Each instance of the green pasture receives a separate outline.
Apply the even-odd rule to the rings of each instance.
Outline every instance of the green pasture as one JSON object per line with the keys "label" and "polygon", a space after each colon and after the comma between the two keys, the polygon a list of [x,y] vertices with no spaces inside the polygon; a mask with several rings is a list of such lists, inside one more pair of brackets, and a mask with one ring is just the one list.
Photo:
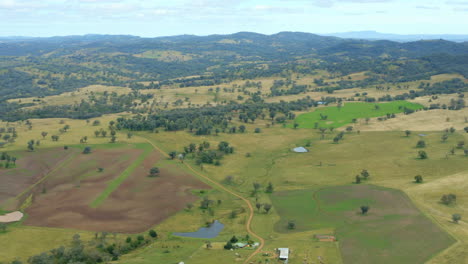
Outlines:
{"label": "green pasture", "polygon": [[[404,193],[400,191],[371,185],[346,185],[314,190],[287,191],[274,194],[271,198],[281,219],[275,226],[276,231],[285,233],[324,228],[335,228],[335,234],[340,244],[340,248],[344,263],[422,263],[440,251],[454,243],[454,239],[442,230],[418,210]],[[360,213],[360,205],[367,205],[371,208],[365,216]],[[288,221],[295,221],[297,228],[290,231],[287,226]]]}
{"label": "green pasture", "polygon": [[[423,105],[412,103],[405,101],[392,101],[394,102],[382,103],[346,102],[342,107],[335,106],[321,107],[312,112],[299,115],[295,120],[299,128],[315,128],[315,123],[318,123],[318,127],[330,128],[328,127],[337,128],[352,123],[353,119],[371,118],[385,116],[388,114],[395,114],[404,112],[405,108],[413,110],[418,110],[423,108]],[[288,126],[292,127],[292,123]]]}

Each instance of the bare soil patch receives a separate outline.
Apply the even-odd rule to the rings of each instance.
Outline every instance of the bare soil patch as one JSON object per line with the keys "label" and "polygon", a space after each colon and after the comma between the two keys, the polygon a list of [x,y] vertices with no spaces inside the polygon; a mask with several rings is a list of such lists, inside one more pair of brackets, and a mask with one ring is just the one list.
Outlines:
{"label": "bare soil patch", "polygon": [[23,215],[24,214],[19,211],[17,211],[3,215],[0,215],[0,223],[7,223],[20,221],[22,219]]}
{"label": "bare soil patch", "polygon": [[[132,153],[131,158],[119,161],[115,160],[123,153],[117,149],[102,151],[97,159],[105,155],[114,160],[101,167],[105,168],[104,175],[88,177],[80,180],[79,187],[69,181],[56,185],[49,189],[46,195],[41,195],[35,200],[33,205],[26,212],[30,215],[25,224],[40,226],[69,228],[85,230],[130,233],[142,232],[161,222],[168,217],[185,207],[186,203],[194,201],[198,198],[190,193],[190,189],[208,188],[209,187],[191,175],[182,171],[173,165],[160,169],[160,176],[152,178],[148,177],[149,169],[154,166],[160,158],[160,154],[155,151],[148,155],[142,164],[134,170],[132,174],[97,208],[91,208],[90,204],[106,187],[108,182],[119,175],[123,171],[137,158],[141,151],[137,150]],[[84,172],[80,171],[74,178],[79,178]],[[72,171],[79,168],[74,167],[66,169]],[[98,164],[104,160],[97,160]],[[128,150],[124,153],[129,154]]]}
{"label": "bare soil patch", "polygon": [[[32,152],[22,152],[11,154],[18,157],[15,168],[4,169],[4,168],[0,169],[0,206],[4,206],[4,209],[9,210],[16,210],[21,201],[12,201],[11,198],[15,197],[27,188],[38,181],[45,176],[56,166],[67,159],[71,156],[76,154],[77,150],[72,149],[66,150],[62,148],[52,148],[50,149],[43,149]],[[10,199],[10,203],[5,203]]]}

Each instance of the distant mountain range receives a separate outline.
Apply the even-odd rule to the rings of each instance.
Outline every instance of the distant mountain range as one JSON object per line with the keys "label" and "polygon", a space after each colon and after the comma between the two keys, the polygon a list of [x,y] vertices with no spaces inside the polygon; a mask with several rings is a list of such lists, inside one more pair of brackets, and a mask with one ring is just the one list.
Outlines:
{"label": "distant mountain range", "polygon": [[372,40],[387,40],[399,42],[409,42],[423,40],[446,40],[456,42],[468,42],[468,34],[412,34],[408,35],[387,33],[382,33],[374,31],[353,31],[351,32],[334,33],[324,34],[316,34],[300,32],[280,32],[276,34],[268,35],[250,32],[240,32],[232,34],[222,35],[215,35],[201,36],[186,34],[187,35],[166,36],[150,38],[127,35],[101,35],[97,34],[77,35],[64,36],[44,37],[12,36],[0,36],[0,43],[3,42],[34,41],[40,40],[48,42],[63,42],[79,40],[80,41],[90,41],[109,40],[113,41],[120,40],[129,40],[148,39],[164,41],[181,41],[191,39],[211,39],[225,36],[228,37],[237,37],[246,36],[250,37],[255,36],[261,38],[289,37],[300,38],[309,38],[314,35],[317,40],[319,36],[335,37],[345,39]]}
{"label": "distant mountain range", "polygon": [[377,40],[389,40],[401,42],[405,42],[423,40],[427,40],[442,39],[457,42],[463,42],[468,41],[468,35],[448,34],[417,34],[405,35],[386,33],[381,33],[374,31],[354,31],[352,32],[335,33],[325,34],[319,34],[325,36],[332,36],[341,38],[354,39]]}

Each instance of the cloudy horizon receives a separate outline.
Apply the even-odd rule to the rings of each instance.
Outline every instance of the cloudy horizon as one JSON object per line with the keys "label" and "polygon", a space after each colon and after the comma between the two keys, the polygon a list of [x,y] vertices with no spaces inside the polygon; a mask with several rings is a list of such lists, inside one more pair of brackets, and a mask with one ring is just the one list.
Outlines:
{"label": "cloudy horizon", "polygon": [[282,31],[296,31],[323,34],[356,31],[373,31],[396,34],[468,34],[468,1],[457,0],[418,0],[412,1],[394,0],[226,0],[222,1],[210,0],[185,0],[161,1],[127,0],[44,0],[39,2],[31,0],[0,0],[0,36],[27,36],[38,37],[91,34],[120,34],[147,37],[167,36],[187,34],[201,35],[220,34],[227,34],[244,31],[272,34]]}

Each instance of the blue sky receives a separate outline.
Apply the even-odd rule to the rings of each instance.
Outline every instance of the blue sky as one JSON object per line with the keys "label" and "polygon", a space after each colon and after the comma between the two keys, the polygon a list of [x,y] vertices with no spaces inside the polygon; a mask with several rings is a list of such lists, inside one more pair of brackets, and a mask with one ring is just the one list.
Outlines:
{"label": "blue sky", "polygon": [[205,35],[212,34],[227,34],[242,31],[249,31],[270,34],[282,31],[298,31],[316,33],[330,33],[351,31],[372,30],[387,33],[410,34],[468,34],[468,0],[167,0],[163,1],[157,0],[0,0],[0,36],[44,36],[94,34],[128,34],[148,37],[187,34]]}

